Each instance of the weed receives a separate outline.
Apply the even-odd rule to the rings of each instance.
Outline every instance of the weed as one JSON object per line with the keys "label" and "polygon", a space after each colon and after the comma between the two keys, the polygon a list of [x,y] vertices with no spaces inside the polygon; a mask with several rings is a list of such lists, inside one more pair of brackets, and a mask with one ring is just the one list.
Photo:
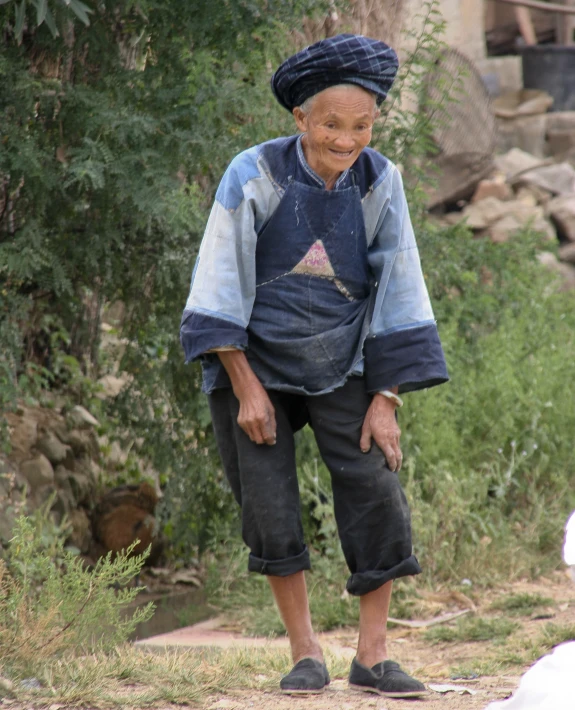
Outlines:
{"label": "weed", "polygon": [[518,593],[503,597],[493,602],[490,606],[490,610],[505,611],[513,615],[518,615],[529,616],[537,609],[543,607],[547,607],[555,605],[553,599],[538,594],[522,593]]}
{"label": "weed", "polygon": [[[232,694],[235,689],[269,690],[276,687],[282,674],[289,670],[291,663],[288,651],[275,649],[221,650],[212,649],[165,651],[154,653],[130,646],[121,646],[109,653],[97,652],[84,657],[70,658],[50,662],[37,676],[43,686],[32,693],[17,686],[12,691],[18,701],[27,705],[62,703],[68,706],[111,707],[126,707],[128,696],[130,708],[167,704],[198,705],[210,695],[221,693]],[[333,677],[345,677],[349,668],[348,660],[327,651],[326,658]]]}
{"label": "weed", "polygon": [[131,616],[125,614],[125,610],[139,592],[139,588],[124,588],[117,591],[112,587],[126,585],[141,569],[146,555],[130,557],[131,549],[113,559],[109,556],[101,559],[90,572],[80,558],[65,550],[63,536],[51,541],[50,552],[45,549],[43,540],[34,524],[34,519],[22,516],[17,519],[6,562],[0,559],[0,671],[16,677],[31,673],[37,676],[39,668],[53,659],[97,649],[113,648],[116,644],[126,640],[137,624],[150,618],[154,609],[152,604],[135,610]]}
{"label": "weed", "polygon": [[571,624],[562,626],[552,623],[547,623],[545,626],[538,639],[542,647],[546,648],[548,650],[562,643],[575,640],[575,624]]}
{"label": "weed", "polygon": [[425,640],[433,643],[444,642],[502,641],[508,637],[518,628],[518,624],[503,617],[488,619],[480,617],[462,619],[454,626],[436,626],[427,630],[424,635]]}

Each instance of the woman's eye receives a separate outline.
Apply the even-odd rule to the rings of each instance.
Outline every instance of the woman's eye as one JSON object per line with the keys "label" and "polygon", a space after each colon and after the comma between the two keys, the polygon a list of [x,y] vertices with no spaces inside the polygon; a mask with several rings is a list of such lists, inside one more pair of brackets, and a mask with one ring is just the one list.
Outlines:
{"label": "woman's eye", "polygon": [[331,129],[335,129],[336,127],[336,125],[335,124],[330,122],[326,124],[326,128]]}

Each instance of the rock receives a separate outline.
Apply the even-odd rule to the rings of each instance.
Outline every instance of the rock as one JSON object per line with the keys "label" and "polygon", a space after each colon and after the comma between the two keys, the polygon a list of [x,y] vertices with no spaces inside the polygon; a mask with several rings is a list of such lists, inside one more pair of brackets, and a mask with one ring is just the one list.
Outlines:
{"label": "rock", "polygon": [[462,219],[465,219],[468,226],[474,230],[481,230],[503,217],[507,211],[507,204],[494,197],[487,197],[486,199],[476,202],[465,207],[461,214]]}
{"label": "rock", "polygon": [[566,291],[575,289],[575,268],[567,264],[560,262],[554,254],[550,252],[540,252],[537,257],[541,264],[556,274],[560,280],[560,291]]}
{"label": "rock", "polygon": [[567,162],[544,166],[530,170],[522,174],[517,180],[523,183],[532,184],[542,188],[556,195],[569,194],[575,192],[575,169]]}
{"label": "rock", "polygon": [[505,175],[506,180],[510,181],[517,175],[525,171],[530,170],[541,164],[541,160],[531,154],[524,151],[518,148],[514,148],[503,155],[495,156],[494,163],[496,168]]}
{"label": "rock", "polygon": [[64,435],[63,440],[70,445],[74,454],[78,457],[87,454],[92,457],[98,458],[100,454],[100,450],[98,442],[98,437],[93,429],[87,429],[83,430],[73,429]]}
{"label": "rock", "polygon": [[191,585],[197,587],[201,587],[202,585],[201,581],[197,578],[195,570],[181,570],[172,575],[171,580],[172,583],[177,583]]}
{"label": "rock", "polygon": [[523,185],[518,188],[515,197],[517,200],[523,203],[534,207],[538,205],[546,205],[554,196],[548,191],[534,185]]}
{"label": "rock", "polygon": [[13,506],[2,504],[2,513],[0,516],[0,545],[6,545],[12,538],[14,525],[17,515],[16,510]]}
{"label": "rock", "polygon": [[545,114],[553,103],[553,97],[546,92],[536,89],[523,89],[503,94],[494,100],[492,104],[493,109],[496,116],[507,119],[512,119],[519,116],[529,116],[539,114]]}
{"label": "rock", "polygon": [[122,449],[118,441],[113,441],[110,445],[109,452],[107,457],[109,464],[116,468],[120,468],[125,465],[128,457],[128,453]]}
{"label": "rock", "polygon": [[557,235],[555,229],[549,220],[544,217],[535,220],[530,224],[530,228],[534,231],[538,232],[544,236],[547,241],[551,241],[555,242],[557,239]]}
{"label": "rock", "polygon": [[544,218],[544,208],[535,205],[529,204],[521,200],[511,200],[503,202],[493,197],[489,197],[484,200],[469,205],[462,211],[461,216],[467,223],[470,228],[477,231],[489,228],[491,238],[497,242],[507,241],[510,235],[527,225],[544,233],[549,238],[555,238],[555,232],[552,226]]}
{"label": "rock", "polygon": [[96,487],[90,477],[84,473],[75,473],[70,479],[71,486],[76,498],[79,503],[85,503],[89,502],[95,492]]}
{"label": "rock", "polygon": [[560,260],[564,262],[571,263],[575,264],[575,243],[569,243],[560,247],[558,251]]}
{"label": "rock", "polygon": [[503,176],[497,178],[481,180],[478,185],[471,201],[473,203],[480,202],[488,198],[492,197],[502,201],[513,199],[513,192],[511,188],[504,180]]}
{"label": "rock", "polygon": [[80,550],[81,553],[86,554],[90,549],[92,540],[91,525],[88,515],[84,509],[81,508],[70,511],[69,517],[71,528],[71,532],[69,538],[69,543]]}
{"label": "rock", "polygon": [[526,227],[543,234],[547,240],[556,240],[555,231],[550,223],[541,215],[533,215],[523,218],[519,215],[515,213],[510,213],[489,227],[489,235],[492,241],[496,243],[502,243],[507,241],[516,233],[520,230]]}
{"label": "rock", "polygon": [[10,435],[10,441],[12,453],[27,457],[31,449],[36,445],[38,433],[37,422],[30,415],[26,409],[20,416],[10,413],[5,416],[11,428]]}
{"label": "rock", "polygon": [[76,508],[76,499],[69,488],[59,488],[57,491],[56,497],[51,507],[51,511],[56,515],[59,524],[65,517],[69,517]]}
{"label": "rock", "polygon": [[558,112],[553,112],[546,115],[547,127],[547,132],[558,131],[571,131],[575,132],[575,111],[556,111]]}
{"label": "rock", "polygon": [[552,130],[547,132],[547,151],[550,155],[563,157],[575,148],[575,127],[574,129],[564,130]]}
{"label": "rock", "polygon": [[80,405],[75,405],[68,413],[66,418],[70,428],[86,429],[92,427],[98,427],[100,422],[86,409]]}
{"label": "rock", "polygon": [[56,435],[52,432],[48,431],[39,438],[36,445],[37,450],[41,453],[45,455],[52,464],[58,464],[64,461],[71,452],[70,447],[62,443]]}
{"label": "rock", "polygon": [[425,188],[427,195],[427,205],[429,209],[445,203],[454,203],[461,199],[469,199],[473,194],[478,182],[492,172],[493,164],[491,154],[471,153],[462,154],[433,156],[433,172],[431,173],[434,178],[440,176],[437,186]]}
{"label": "rock", "polygon": [[497,130],[497,152],[505,152],[514,149],[521,149],[538,158],[544,159],[547,150],[546,115],[534,115],[517,117],[513,119],[506,119],[498,118],[496,122]]}
{"label": "rock", "polygon": [[75,500],[76,504],[88,503],[94,494],[96,488],[95,483],[88,473],[78,471],[73,472],[66,469],[62,466],[57,466],[55,473],[57,482],[62,488],[68,490]]}
{"label": "rock", "polygon": [[94,483],[98,481],[101,475],[101,469],[97,462],[92,459],[89,455],[84,454],[77,459],[76,471],[86,474],[90,480]]}
{"label": "rock", "polygon": [[101,399],[114,398],[118,396],[123,389],[129,385],[132,379],[127,375],[119,377],[109,374],[99,379],[98,382],[102,389],[96,396]]}
{"label": "rock", "polygon": [[490,226],[489,231],[490,240],[496,243],[502,243],[507,241],[523,227],[523,225],[515,216],[510,214],[505,216]]}
{"label": "rock", "polygon": [[557,229],[560,238],[570,242],[575,242],[575,196],[567,196],[558,197],[549,202],[547,208],[550,216]]}
{"label": "rock", "polygon": [[40,454],[33,459],[23,462],[20,466],[21,473],[25,477],[33,491],[43,486],[53,484],[54,482],[54,470],[48,458],[44,454]]}

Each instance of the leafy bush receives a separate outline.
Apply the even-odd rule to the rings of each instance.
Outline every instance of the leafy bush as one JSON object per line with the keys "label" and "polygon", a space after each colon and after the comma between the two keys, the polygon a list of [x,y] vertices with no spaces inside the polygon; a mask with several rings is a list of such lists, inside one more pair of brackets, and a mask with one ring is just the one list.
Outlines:
{"label": "leafy bush", "polygon": [[0,670],[11,675],[19,676],[38,673],[44,663],[60,656],[87,653],[96,649],[109,650],[127,639],[138,623],[148,620],[153,614],[152,603],[129,613],[128,608],[142,588],[136,587],[125,587],[141,570],[146,555],[131,557],[132,548],[112,559],[110,555],[99,560],[93,570],[88,570],[82,559],[64,549],[64,535],[52,541],[49,548],[45,547],[41,531],[33,518],[22,516],[16,520],[15,529],[6,560],[0,560]]}

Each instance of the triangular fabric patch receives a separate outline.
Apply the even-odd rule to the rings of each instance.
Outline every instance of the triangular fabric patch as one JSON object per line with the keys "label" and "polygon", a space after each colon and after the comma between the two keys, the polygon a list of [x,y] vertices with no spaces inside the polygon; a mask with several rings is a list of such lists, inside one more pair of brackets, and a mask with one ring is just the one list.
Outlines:
{"label": "triangular fabric patch", "polygon": [[294,268],[291,272],[293,274],[304,274],[322,277],[334,278],[335,274],[328,255],[321,240],[317,240],[310,248],[306,254],[302,259]]}

